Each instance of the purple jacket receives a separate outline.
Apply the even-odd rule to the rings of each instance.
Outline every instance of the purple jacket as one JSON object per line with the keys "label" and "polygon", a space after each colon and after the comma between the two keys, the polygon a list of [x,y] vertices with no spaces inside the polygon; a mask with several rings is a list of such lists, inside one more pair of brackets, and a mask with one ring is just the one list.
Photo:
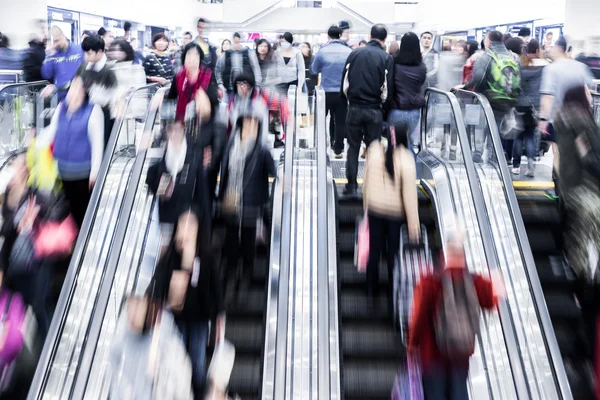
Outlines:
{"label": "purple jacket", "polygon": [[53,80],[55,85],[59,91],[59,101],[65,98],[65,96],[71,81],[75,76],[76,72],[80,65],[84,60],[84,53],[82,49],[79,45],[70,44],[66,50],[59,50],[54,55],[46,57],[42,66],[41,73],[43,78],[49,80]]}

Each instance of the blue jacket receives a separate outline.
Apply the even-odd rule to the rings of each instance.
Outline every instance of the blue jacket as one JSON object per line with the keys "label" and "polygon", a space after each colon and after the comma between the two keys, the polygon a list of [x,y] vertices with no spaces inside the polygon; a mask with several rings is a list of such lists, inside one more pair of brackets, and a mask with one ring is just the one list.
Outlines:
{"label": "blue jacket", "polygon": [[340,90],[343,72],[347,59],[352,51],[346,44],[339,40],[332,40],[319,50],[312,63],[310,70],[315,75],[321,73],[321,85],[325,92],[339,92]]}
{"label": "blue jacket", "polygon": [[58,164],[59,172],[62,178],[66,180],[86,179],[90,176],[92,155],[91,152],[91,144],[88,135],[88,125],[94,106],[90,102],[83,104],[70,118],[67,114],[68,107],[64,106],[60,108],[58,122],[54,145],[53,154]]}
{"label": "blue jacket", "polygon": [[[23,65],[24,53],[7,48],[0,48],[0,70],[13,70],[18,71],[23,69]],[[0,83],[15,83],[15,75],[0,75]]]}
{"label": "blue jacket", "polygon": [[65,50],[60,50],[51,56],[47,56],[42,66],[41,74],[44,79],[53,80],[55,85],[59,91],[59,101],[63,99],[66,95],[66,92],[79,67],[84,61],[84,53],[82,49],[79,45],[69,44],[69,47]]}

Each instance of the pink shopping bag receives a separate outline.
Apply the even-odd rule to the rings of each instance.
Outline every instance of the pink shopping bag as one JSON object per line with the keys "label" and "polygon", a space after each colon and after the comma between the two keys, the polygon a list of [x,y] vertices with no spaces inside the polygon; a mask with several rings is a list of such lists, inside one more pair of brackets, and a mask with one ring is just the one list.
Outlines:
{"label": "pink shopping bag", "polygon": [[366,210],[363,218],[358,221],[357,227],[357,231],[355,249],[355,264],[359,272],[366,272],[369,255],[370,238],[368,218],[367,211]]}

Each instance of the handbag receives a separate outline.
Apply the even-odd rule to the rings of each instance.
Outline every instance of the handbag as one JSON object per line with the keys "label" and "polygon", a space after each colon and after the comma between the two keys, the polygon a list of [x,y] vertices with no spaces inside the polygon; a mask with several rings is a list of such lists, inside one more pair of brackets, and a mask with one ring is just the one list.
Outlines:
{"label": "handbag", "polygon": [[359,272],[366,272],[369,255],[370,245],[370,235],[368,219],[368,213],[366,209],[364,216],[358,221],[355,248],[355,264]]}
{"label": "handbag", "polygon": [[499,128],[499,132],[502,138],[506,140],[513,140],[517,138],[525,129],[524,118],[523,119],[524,114],[518,111],[513,106],[505,116],[500,124]]}
{"label": "handbag", "polygon": [[409,354],[406,361],[406,365],[401,366],[396,376],[391,394],[391,400],[423,400],[424,398],[423,387],[420,366],[417,356]]}
{"label": "handbag", "polygon": [[38,227],[34,242],[34,253],[36,258],[40,258],[44,257],[53,256],[69,255],[72,250],[78,234],[78,228],[73,217],[70,215],[61,222],[53,221],[46,221],[41,223]]}

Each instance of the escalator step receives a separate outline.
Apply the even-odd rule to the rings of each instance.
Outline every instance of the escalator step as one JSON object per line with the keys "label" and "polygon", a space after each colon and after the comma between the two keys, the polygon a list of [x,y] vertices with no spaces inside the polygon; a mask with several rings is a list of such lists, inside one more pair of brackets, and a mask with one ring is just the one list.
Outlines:
{"label": "escalator step", "polygon": [[264,345],[264,337],[265,329],[263,323],[263,318],[259,319],[253,319],[241,320],[239,319],[227,322],[226,334],[226,338],[233,343],[236,349],[236,353],[252,353],[255,355],[262,353]]}
{"label": "escalator step", "polygon": [[386,361],[369,362],[361,361],[345,361],[344,366],[344,384],[345,400],[364,399],[375,400],[382,399],[389,399],[396,374],[400,365],[399,361],[389,359]]}
{"label": "escalator step", "polygon": [[582,317],[580,308],[578,306],[572,293],[567,292],[547,291],[544,294],[547,306],[551,319],[572,320],[577,320]]}
{"label": "escalator step", "polygon": [[249,290],[240,292],[237,301],[234,301],[228,308],[227,313],[228,317],[238,318],[255,317],[262,317],[265,310],[266,292],[264,288],[259,288],[251,286]]}
{"label": "escalator step", "polygon": [[560,289],[573,292],[575,283],[575,275],[568,265],[562,260],[562,257],[555,255],[549,255],[543,256],[539,255],[535,255],[535,263],[539,278],[545,289]]}
{"label": "escalator step", "polygon": [[553,326],[555,334],[558,344],[560,350],[563,357],[577,357],[577,335],[575,331],[573,326],[561,321],[553,320]]}
{"label": "escalator step", "polygon": [[558,252],[557,246],[555,242],[554,234],[553,230],[546,226],[547,227],[540,226],[535,228],[527,225],[527,234],[532,252],[542,254],[554,254]]}
{"label": "escalator step", "polygon": [[[354,264],[354,260],[350,258],[345,258],[340,260],[340,278],[342,285],[346,286],[361,287],[365,288],[366,280],[366,274],[363,272],[359,272]],[[386,263],[380,263],[379,274],[381,285],[389,285],[388,279],[389,280]]]}
{"label": "escalator step", "polygon": [[553,202],[529,201],[520,201],[519,206],[525,225],[545,224],[560,225],[560,217],[557,204]]}
{"label": "escalator step", "polygon": [[391,313],[388,313],[388,303],[386,291],[382,290],[379,295],[370,300],[367,298],[365,289],[348,289],[343,291],[342,289],[340,305],[342,319],[353,320],[357,320],[357,319],[370,321],[375,320],[382,320],[387,318],[391,318]]}
{"label": "escalator step", "polygon": [[403,346],[398,333],[394,331],[392,323],[386,320],[367,323],[353,323],[349,321],[344,324],[342,333],[343,335],[343,352],[346,359],[364,358],[373,359],[387,359],[391,357],[402,357],[404,353]]}
{"label": "escalator step", "polygon": [[231,393],[238,393],[243,400],[258,400],[259,396],[260,388],[262,384],[261,379],[261,365],[262,361],[260,356],[256,356],[241,354],[236,354],[235,362],[231,376],[229,389]]}

